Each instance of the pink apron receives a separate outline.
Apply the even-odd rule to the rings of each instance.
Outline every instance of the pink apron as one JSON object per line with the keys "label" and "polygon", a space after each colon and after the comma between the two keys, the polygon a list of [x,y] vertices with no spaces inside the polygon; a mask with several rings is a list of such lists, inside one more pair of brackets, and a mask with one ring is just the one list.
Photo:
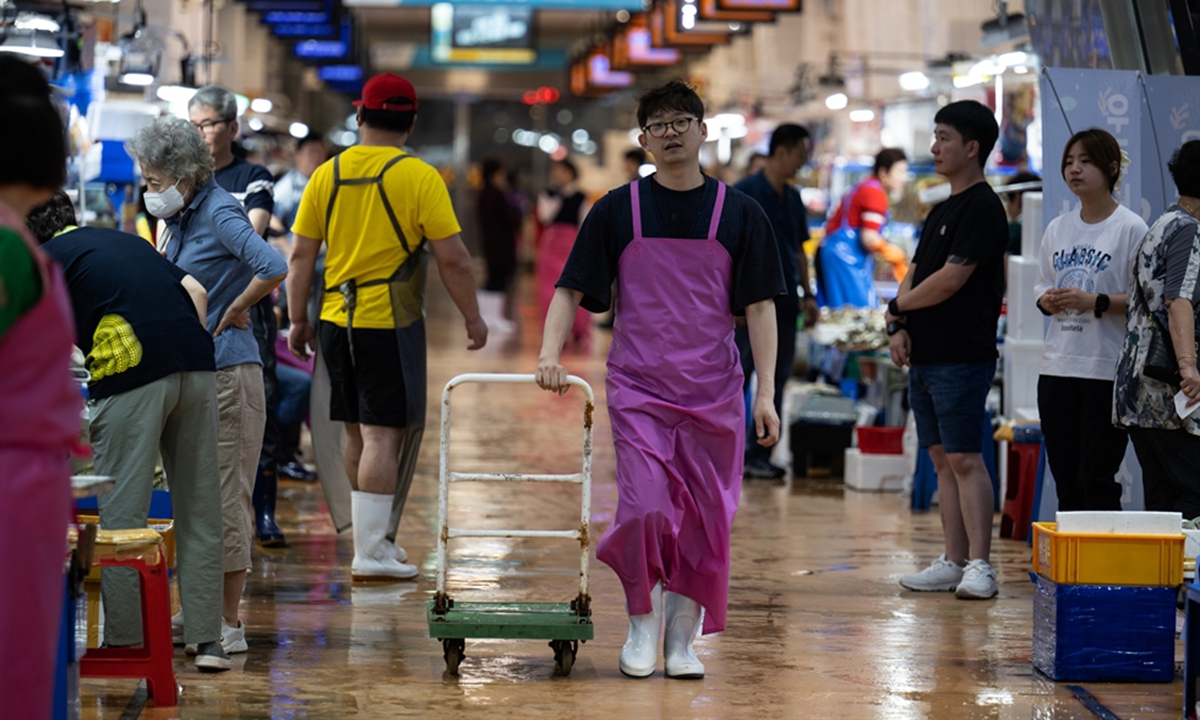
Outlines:
{"label": "pink apron", "polygon": [[706,240],[643,237],[638,182],[631,186],[634,238],[619,258],[613,339],[608,360],[607,397],[617,461],[618,506],[615,519],[598,544],[597,558],[614,569],[623,584],[631,615],[651,613],[650,590],[661,578],[666,589],[691,598],[705,607],[704,634],[724,630],[729,579],[730,528],[737,506],[742,481],[744,437],[743,375],[734,341],[734,319],[730,311],[733,259],[716,238],[727,186],[720,183]]}
{"label": "pink apron", "polygon": [[68,369],[74,334],[73,318],[62,274],[23,232],[24,222],[0,203],[0,226],[19,230],[29,246],[42,277],[43,296],[33,308],[19,319],[0,341],[0,466],[0,574],[7,586],[0,596],[0,708],[14,718],[49,718],[53,693],[55,657],[63,604],[67,526],[73,510],[68,450],[79,441],[82,396]]}
{"label": "pink apron", "polygon": [[[577,236],[578,228],[568,223],[554,223],[547,227],[542,234],[537,265],[541,317],[544,323],[555,290],[555,286],[562,274]],[[585,348],[590,347],[591,330],[590,312],[578,307],[571,332],[571,339],[582,344]]]}

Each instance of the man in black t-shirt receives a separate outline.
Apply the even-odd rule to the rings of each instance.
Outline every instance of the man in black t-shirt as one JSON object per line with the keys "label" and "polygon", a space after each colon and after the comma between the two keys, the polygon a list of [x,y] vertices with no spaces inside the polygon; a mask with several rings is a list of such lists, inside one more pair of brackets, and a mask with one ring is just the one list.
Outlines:
{"label": "man in black t-shirt", "polygon": [[921,591],[953,591],[961,599],[987,599],[997,594],[996,574],[989,561],[994,501],[989,473],[982,459],[986,398],[995,374],[997,325],[1004,289],[1003,261],[1007,238],[1007,222],[1003,205],[984,177],[983,168],[997,138],[998,127],[991,110],[972,100],[945,105],[935,116],[936,129],[932,150],[936,171],[950,180],[951,196],[933,209],[926,220],[912,266],[887,312],[890,355],[898,366],[910,365],[909,396],[921,447],[927,448],[937,472],[946,553],[923,571],[901,577],[903,587]]}
{"label": "man in black t-shirt", "polygon": [[698,155],[707,133],[703,103],[692,88],[677,78],[639,97],[640,144],[655,156],[658,172],[609,193],[595,204],[581,227],[550,304],[535,380],[544,389],[563,392],[570,388],[560,357],[578,307],[599,313],[616,306],[606,382],[606,397],[617,459],[618,504],[615,516],[597,546],[597,558],[614,569],[623,584],[631,624],[618,666],[624,674],[643,678],[656,672],[660,633],[666,675],[681,678],[703,677],[705,670],[691,645],[698,631],[717,632],[725,627],[730,564],[730,525],[741,488],[746,430],[742,371],[734,339],[735,315],[745,315],[760,383],[752,408],[757,441],[766,448],[777,442],[779,423],[773,404],[776,344],[775,299],[786,292],[770,223],[757,203],[743,193],[702,175]]}
{"label": "man in black t-shirt", "polygon": [[[216,183],[241,202],[256,232],[265,239],[274,207],[272,174],[264,167],[247,161],[233,154],[233,145],[238,136],[239,126],[236,96],[226,88],[210,84],[199,89],[188,102],[189,119],[202,135],[214,158]],[[287,540],[274,521],[278,463],[292,459],[284,456],[282,439],[276,413],[281,389],[277,380],[275,343],[277,328],[272,299],[269,294],[251,307],[251,322],[262,360],[267,419],[253,496],[257,540],[265,546],[283,546]]]}
{"label": "man in black t-shirt", "polygon": [[[196,667],[207,672],[231,669],[231,662],[220,643],[224,561],[220,481],[217,452],[217,404],[213,339],[204,328],[208,297],[202,285],[159,254],[141,237],[101,228],[74,228],[74,209],[69,198],[60,190],[49,202],[31,211],[26,222],[46,252],[62,265],[76,323],[76,345],[84,352],[91,379],[88,386],[90,430],[95,472],[116,478],[116,486],[98,500],[103,529],[145,528],[157,462],[160,452],[171,489],[179,557],[181,600],[186,614],[185,641],[197,645]],[[105,640],[111,646],[137,645],[143,641],[136,572],[122,568],[105,568],[101,579],[106,609]]]}

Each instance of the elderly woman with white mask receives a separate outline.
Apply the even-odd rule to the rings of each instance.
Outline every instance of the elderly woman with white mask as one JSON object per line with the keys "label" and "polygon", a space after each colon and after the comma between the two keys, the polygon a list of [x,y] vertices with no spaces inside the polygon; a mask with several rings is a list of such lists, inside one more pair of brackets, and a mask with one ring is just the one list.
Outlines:
{"label": "elderly woman with white mask", "polygon": [[[166,257],[206,287],[209,305],[207,329],[214,335],[219,423],[218,450],[221,475],[225,557],[223,603],[222,646],[227,653],[246,652],[245,632],[237,614],[247,572],[250,568],[253,516],[251,497],[265,421],[265,404],[260,355],[250,327],[249,308],[279,285],[288,273],[285,261],[254,229],[240,203],[213,181],[213,160],[205,141],[189,121],[165,116],[142,128],[126,148],[138,160],[147,186],[145,200],[148,212],[164,221],[168,232],[160,237],[160,249]],[[173,617],[174,634],[182,636],[183,617]]]}

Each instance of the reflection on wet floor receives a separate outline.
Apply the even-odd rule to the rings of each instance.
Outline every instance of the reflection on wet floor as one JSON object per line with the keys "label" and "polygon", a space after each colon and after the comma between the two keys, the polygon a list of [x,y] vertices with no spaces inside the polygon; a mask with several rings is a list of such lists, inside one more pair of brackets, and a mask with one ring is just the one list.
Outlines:
{"label": "reflection on wet floor", "polygon": [[[1066,689],[1034,671],[1029,662],[1031,621],[1030,549],[1023,543],[996,540],[994,560],[1002,583],[997,600],[962,602],[950,595],[903,592],[895,580],[942,552],[937,515],[912,513],[901,495],[854,493],[828,477],[792,481],[786,486],[747,483],[733,528],[731,592],[727,632],[698,640],[697,651],[709,674],[700,681],[666,680],[660,672],[647,680],[627,680],[616,667],[626,628],[621,584],[606,566],[591,562],[596,639],[582,646],[570,677],[555,676],[553,654],[544,641],[468,640],[459,678],[446,675],[441,645],[428,637],[424,606],[434,590],[437,471],[436,404],[445,381],[462,372],[533,372],[540,339],[530,304],[523,305],[523,334],[507,341],[493,337],[482,353],[468,353],[462,323],[437,285],[430,299],[430,427],[398,540],[423,570],[418,583],[353,588],[349,581],[351,537],[334,533],[317,484],[283,483],[279,515],[291,547],[257,553],[243,606],[250,652],[234,656],[234,671],[216,676],[198,674],[180,651],[175,662],[182,691],[179,708],[155,708],[152,700],[136,715],[136,680],[83,681],[83,718],[270,718],[551,717],[669,719],[687,718],[1058,719],[1096,717]],[[459,471],[574,472],[580,460],[581,400],[577,391],[560,398],[520,386],[455,390],[452,468]],[[567,601],[577,592],[578,548],[565,540],[472,539],[451,541],[449,589],[461,599]],[[452,488],[451,525],[561,529],[578,523],[578,486],[463,483]],[[594,538],[610,523],[616,504],[612,442],[603,400],[605,336],[591,356],[566,356],[567,367],[590,382],[597,394],[593,504]],[[1179,718],[1183,692],[1179,681],[1169,685],[1088,684],[1086,689],[1122,720]]]}

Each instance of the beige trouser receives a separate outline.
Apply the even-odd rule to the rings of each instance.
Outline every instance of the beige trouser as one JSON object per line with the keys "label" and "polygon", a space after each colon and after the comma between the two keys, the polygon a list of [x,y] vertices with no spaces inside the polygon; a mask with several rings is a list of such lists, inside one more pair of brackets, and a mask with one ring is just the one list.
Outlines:
{"label": "beige trouser", "polygon": [[217,370],[218,438],[218,455],[221,480],[222,512],[224,527],[224,572],[233,572],[251,569],[251,546],[253,535],[252,495],[266,420],[264,387],[261,364],[245,363]]}

